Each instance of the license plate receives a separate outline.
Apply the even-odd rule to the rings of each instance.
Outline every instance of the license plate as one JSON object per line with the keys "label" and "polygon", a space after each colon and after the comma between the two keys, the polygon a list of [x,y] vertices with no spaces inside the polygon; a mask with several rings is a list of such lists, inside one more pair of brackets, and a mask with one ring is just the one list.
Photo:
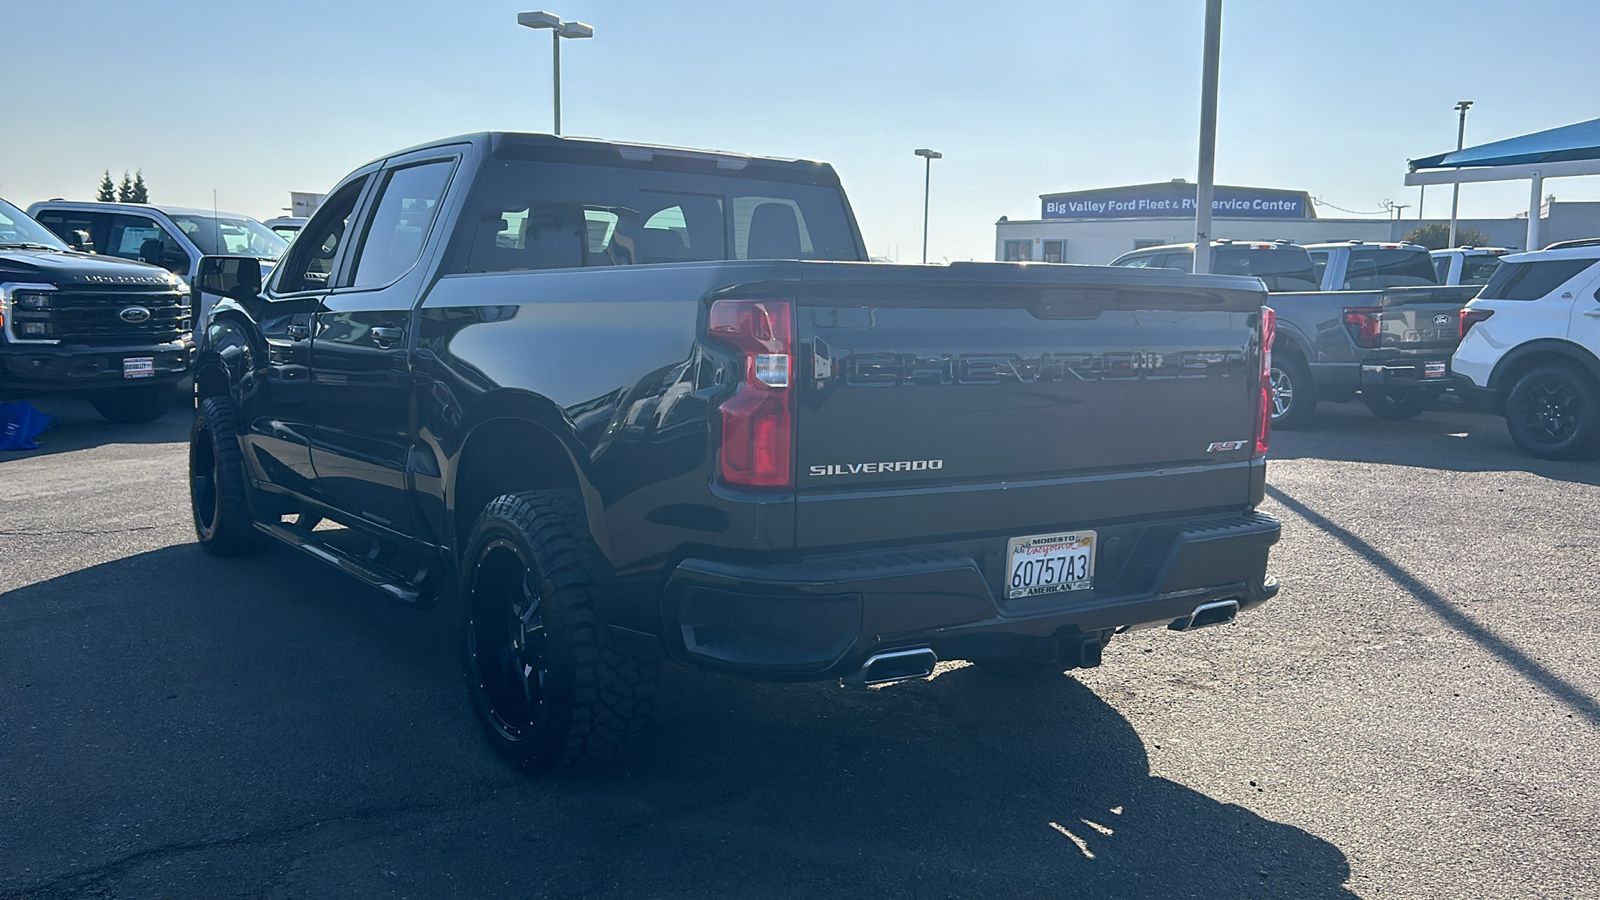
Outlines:
{"label": "license plate", "polygon": [[129,379],[151,377],[155,374],[153,357],[124,358],[124,377]]}
{"label": "license plate", "polygon": [[1040,535],[1011,539],[1008,545],[1007,598],[1012,599],[1062,592],[1092,589],[1096,534],[1093,530]]}
{"label": "license plate", "polygon": [[1439,361],[1437,362],[1426,362],[1424,365],[1424,378],[1430,379],[1443,378],[1447,376],[1447,362]]}

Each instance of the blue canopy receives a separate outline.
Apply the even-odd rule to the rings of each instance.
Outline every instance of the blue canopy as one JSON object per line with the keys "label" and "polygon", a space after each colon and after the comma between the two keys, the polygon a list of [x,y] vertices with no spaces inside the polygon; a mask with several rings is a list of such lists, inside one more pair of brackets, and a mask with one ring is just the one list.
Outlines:
{"label": "blue canopy", "polygon": [[1410,161],[1410,170],[1463,167],[1492,167],[1576,160],[1600,159],[1600,118],[1511,138],[1461,150]]}

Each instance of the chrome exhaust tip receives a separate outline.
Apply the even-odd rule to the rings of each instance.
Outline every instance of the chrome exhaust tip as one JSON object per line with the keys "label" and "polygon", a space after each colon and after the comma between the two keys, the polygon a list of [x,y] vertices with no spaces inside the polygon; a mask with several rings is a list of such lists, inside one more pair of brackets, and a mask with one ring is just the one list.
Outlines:
{"label": "chrome exhaust tip", "polygon": [[1236,598],[1199,605],[1186,617],[1173,621],[1168,627],[1172,630],[1181,632],[1194,630],[1200,628],[1231,623],[1236,618],[1239,611],[1239,604]]}
{"label": "chrome exhaust tip", "polygon": [[848,683],[869,686],[886,684],[900,681],[930,677],[938,661],[936,654],[929,648],[923,647],[875,654],[869,658],[858,672],[844,680]]}

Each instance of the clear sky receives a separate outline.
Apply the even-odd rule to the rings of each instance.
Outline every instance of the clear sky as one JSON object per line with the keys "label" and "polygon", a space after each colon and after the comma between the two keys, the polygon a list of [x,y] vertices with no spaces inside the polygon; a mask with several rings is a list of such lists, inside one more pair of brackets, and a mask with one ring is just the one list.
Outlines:
{"label": "clear sky", "polygon": [[[911,150],[930,146],[946,156],[933,164],[931,259],[992,258],[996,218],[1038,218],[1040,193],[1196,177],[1202,0],[949,2],[701,0],[149,0],[0,0],[0,41],[8,60],[0,84],[0,194],[20,205],[52,197],[89,199],[103,172],[142,169],[154,202],[222,208],[265,218],[282,213],[291,190],[325,191],[348,171],[387,152],[442,136],[488,129],[547,131],[550,127],[550,38],[514,25],[517,10],[543,8],[595,26],[595,39],[563,43],[564,130],[569,134],[827,160],[841,173],[872,253],[914,262],[920,254],[923,164]],[[1402,186],[1406,160],[1454,148],[1457,99],[1472,99],[1466,142],[1471,145],[1600,116],[1593,47],[1600,30],[1600,2],[1432,2],[1224,0],[1216,176],[1220,183],[1298,189],[1348,210],[1377,211],[1385,199],[1416,205],[1418,190]],[[1526,182],[1463,186],[1462,216],[1509,216],[1526,209]],[[1545,190],[1567,200],[1600,199],[1600,177],[1548,180]],[[1448,216],[1449,189],[1429,189],[1427,214]]]}

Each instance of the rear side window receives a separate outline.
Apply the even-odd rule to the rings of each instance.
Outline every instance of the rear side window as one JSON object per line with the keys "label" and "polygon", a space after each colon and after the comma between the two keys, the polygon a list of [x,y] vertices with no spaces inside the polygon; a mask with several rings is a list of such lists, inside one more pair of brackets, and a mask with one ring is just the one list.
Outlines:
{"label": "rear side window", "polygon": [[1496,256],[1470,256],[1464,258],[1461,276],[1458,283],[1465,285],[1486,285],[1500,265],[1500,259]]}
{"label": "rear side window", "polygon": [[1409,286],[1436,285],[1437,281],[1430,254],[1423,249],[1412,250],[1373,248],[1351,248],[1346,270],[1344,290],[1365,290]]}
{"label": "rear side window", "polygon": [[1317,286],[1310,256],[1302,247],[1280,247],[1271,249],[1229,248],[1215,248],[1212,269],[1213,274],[1252,276],[1260,278],[1270,292],[1317,290]]}
{"label": "rear side window", "polygon": [[1478,297],[1484,299],[1494,299],[1528,301],[1540,299],[1600,260],[1592,259],[1559,259],[1553,260],[1526,262],[1502,262]]}
{"label": "rear side window", "polygon": [[1325,273],[1329,258],[1327,251],[1309,253],[1312,264],[1312,280],[1318,286],[1313,290],[1320,290]]}
{"label": "rear side window", "polygon": [[454,163],[452,159],[399,168],[389,174],[356,258],[353,282],[354,287],[376,287],[389,285],[415,265],[430,231]]}
{"label": "rear side window", "polygon": [[859,255],[840,192],[836,187],[771,181],[754,177],[550,161],[502,159],[487,163],[476,180],[452,242],[446,272],[471,273],[738,259],[856,260]]}

